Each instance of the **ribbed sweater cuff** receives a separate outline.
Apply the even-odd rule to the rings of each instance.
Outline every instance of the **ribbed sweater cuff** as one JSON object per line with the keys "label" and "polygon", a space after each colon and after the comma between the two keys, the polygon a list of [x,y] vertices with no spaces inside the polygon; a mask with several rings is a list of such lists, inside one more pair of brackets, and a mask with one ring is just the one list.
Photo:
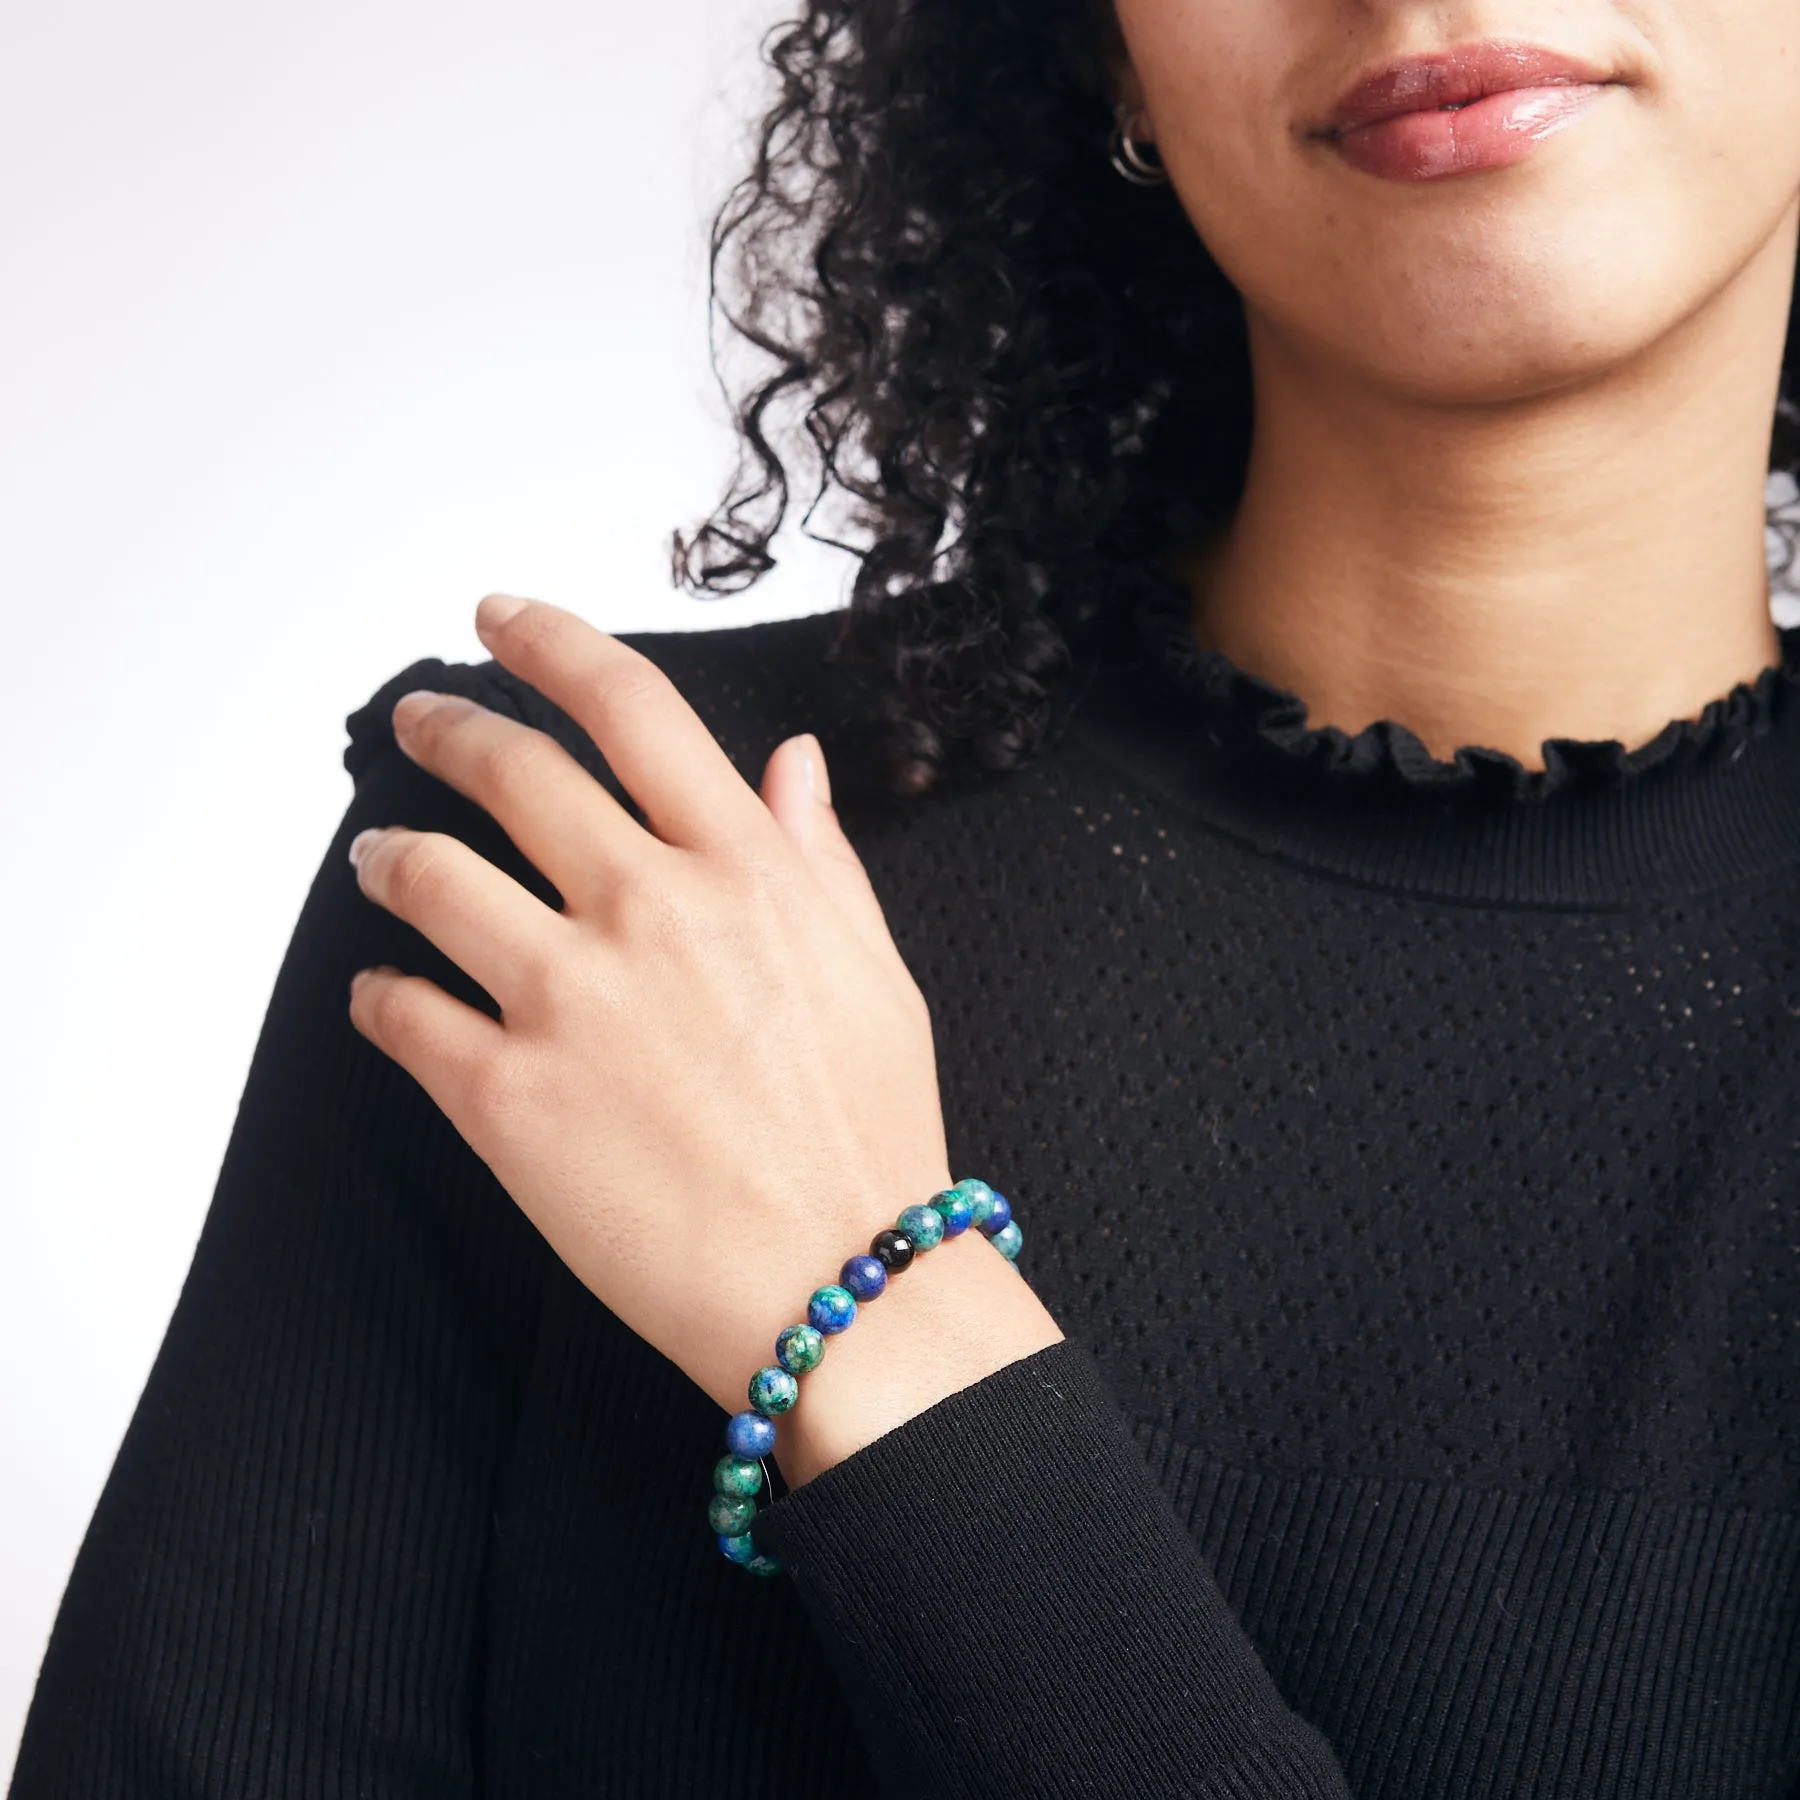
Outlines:
{"label": "ribbed sweater cuff", "polygon": [[[1086,1345],[1068,1337],[952,1395],[765,1508],[756,1521],[758,1542],[782,1557],[825,1647],[889,1795],[1008,1797],[1203,1796],[1234,1800],[1346,1800],[1348,1791],[1324,1740],[1286,1707],[1196,1545],[1151,1474]],[[1070,1691],[1073,1668],[1083,1704],[1046,1709],[1041,1694]]]}

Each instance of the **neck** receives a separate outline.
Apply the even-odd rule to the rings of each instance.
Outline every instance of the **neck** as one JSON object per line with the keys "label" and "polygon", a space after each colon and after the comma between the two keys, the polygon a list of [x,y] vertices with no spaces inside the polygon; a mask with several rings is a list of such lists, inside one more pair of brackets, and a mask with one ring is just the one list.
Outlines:
{"label": "neck", "polygon": [[1780,659],[1770,611],[1763,543],[1767,451],[1794,259],[1791,226],[1755,265],[1631,366],[1527,400],[1460,406],[1393,395],[1324,368],[1254,314],[1250,322],[1258,423],[1243,502],[1227,533],[1181,566],[1196,592],[1191,628],[1196,641],[1307,701],[1309,723],[1354,732],[1381,718],[1407,725],[1440,758],[1467,744],[1502,750],[1537,770],[1546,737],[1643,743]]}

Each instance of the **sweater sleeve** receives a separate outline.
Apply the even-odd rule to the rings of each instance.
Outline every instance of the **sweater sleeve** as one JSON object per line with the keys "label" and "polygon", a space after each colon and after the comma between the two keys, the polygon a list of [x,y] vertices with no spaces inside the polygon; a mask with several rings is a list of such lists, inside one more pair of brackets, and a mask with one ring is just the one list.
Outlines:
{"label": "sweater sleeve", "polygon": [[1087,1347],[1066,1337],[943,1400],[765,1507],[755,1523],[757,1544],[782,1556],[844,1691],[889,1800],[1142,1800],[1348,1800],[1350,1789],[1326,1741],[1286,1706],[1190,1533],[1148,1468]]}
{"label": "sweater sleeve", "polygon": [[495,1496],[530,1358],[548,1249],[422,1091],[348,1023],[348,980],[357,967],[388,960],[429,975],[477,1004],[492,1005],[419,936],[361,896],[345,853],[362,826],[390,822],[458,833],[521,878],[542,885],[487,817],[403,757],[388,732],[392,700],[412,685],[448,687],[508,706],[487,675],[430,662],[401,674],[350,720],[354,798],[309,893],[274,989],[203,1232],[164,1342],[87,1534],[53,1630],[16,1765],[12,1800],[208,1800],[249,1795],[359,1795],[378,1800],[475,1794],[480,1622]]}

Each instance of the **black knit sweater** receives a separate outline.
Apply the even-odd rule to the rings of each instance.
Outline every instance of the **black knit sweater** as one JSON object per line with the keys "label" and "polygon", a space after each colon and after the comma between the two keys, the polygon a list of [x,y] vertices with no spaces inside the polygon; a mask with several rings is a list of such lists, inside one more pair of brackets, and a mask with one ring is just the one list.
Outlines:
{"label": "black knit sweater", "polygon": [[480,997],[415,935],[358,895],[344,847],[368,823],[454,830],[544,891],[492,823],[394,748],[387,709],[413,685],[464,691],[586,747],[559,712],[495,667],[411,667],[350,719],[355,799],[308,899],[274,997],[193,1270],[68,1589],[25,1735],[14,1800],[687,1796],[1154,1797],[1700,1796],[1789,1800],[1800,1784],[1800,631],[1784,634],[1781,664],[1638,749],[1553,741],[1542,772],[1480,748],[1437,762],[1402,728],[1312,729],[1299,702],[1190,643],[1175,591],[1158,589],[1109,652],[1082,662],[1053,742],[1027,770],[922,802],[883,796],[870,775],[863,679],[826,656],[832,618],[629,639],[666,666],[752,780],[779,738],[810,726],[826,744],[841,812],[934,1014],[953,1168],[1006,1190],[1026,1232],[1022,1267],[1069,1336],[939,1404],[765,1509],[756,1530],[789,1571],[760,1581],[723,1561],[703,1519],[723,1414],[574,1281],[422,1093],[347,1023],[350,972],[390,960]]}

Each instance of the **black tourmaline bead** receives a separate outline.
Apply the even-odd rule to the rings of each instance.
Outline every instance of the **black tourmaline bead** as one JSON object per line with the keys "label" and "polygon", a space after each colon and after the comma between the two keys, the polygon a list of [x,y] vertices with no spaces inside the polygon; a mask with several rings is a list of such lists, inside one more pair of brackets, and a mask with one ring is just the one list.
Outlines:
{"label": "black tourmaline bead", "polygon": [[870,1246],[870,1254],[881,1262],[890,1274],[905,1270],[915,1258],[915,1247],[912,1239],[904,1232],[889,1227],[876,1235]]}

